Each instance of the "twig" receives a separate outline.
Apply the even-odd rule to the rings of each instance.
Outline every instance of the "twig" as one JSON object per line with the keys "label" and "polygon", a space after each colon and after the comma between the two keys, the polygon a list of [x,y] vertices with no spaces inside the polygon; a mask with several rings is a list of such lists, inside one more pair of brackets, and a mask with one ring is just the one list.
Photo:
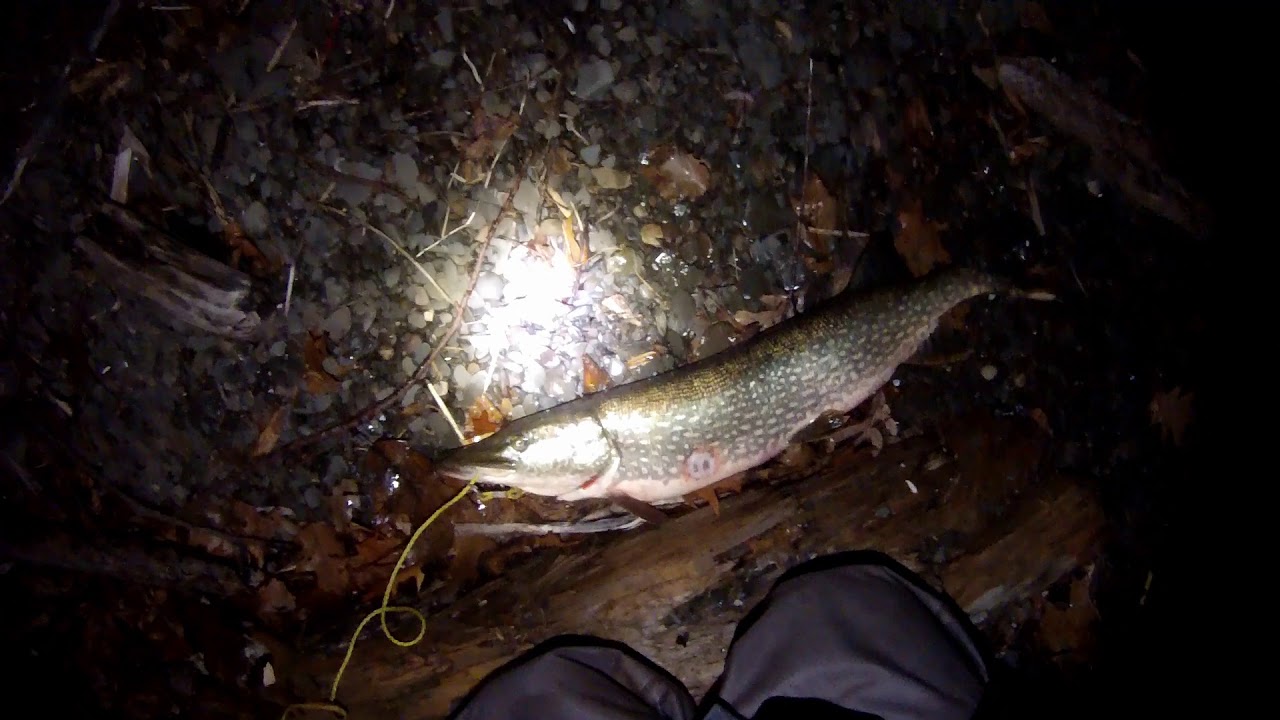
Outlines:
{"label": "twig", "polygon": [[338,432],[356,427],[367,420],[380,414],[394,403],[399,401],[411,386],[426,381],[429,370],[461,326],[464,312],[484,265],[484,259],[497,226],[501,219],[510,209],[515,195],[524,177],[525,163],[519,162],[514,178],[514,184],[494,221],[489,224],[478,249],[477,256],[466,289],[456,305],[452,321],[436,346],[429,355],[418,367],[410,378],[381,400],[375,402],[346,419],[330,425],[316,432],[276,448],[273,452],[265,454],[260,457],[268,457],[285,453],[296,452]]}
{"label": "twig", "polygon": [[461,55],[464,61],[470,69],[476,82],[482,90],[484,87],[484,83],[476,67],[469,57],[464,47],[461,52]]}
{"label": "twig", "polygon": [[630,530],[645,524],[643,519],[628,514],[621,516],[589,521],[538,524],[522,523],[455,523],[453,527],[457,535],[468,536],[502,537],[516,535],[583,534]]}
{"label": "twig", "polygon": [[390,245],[398,254],[407,259],[424,278],[449,302],[453,302],[452,298],[446,293],[415,257],[410,254],[398,243],[385,232],[363,219],[350,214],[344,210],[332,206],[324,205],[324,209],[331,213],[354,220],[359,223],[367,230],[378,236]]}
{"label": "twig", "polygon": [[296,17],[291,23],[283,39],[271,57],[266,67],[266,72],[271,73],[275,68],[281,58],[285,48],[291,40],[298,24]]}
{"label": "twig", "polygon": [[305,101],[296,105],[296,110],[300,111],[316,107],[324,107],[340,105],[357,105],[360,101],[355,99],[345,98],[334,98],[332,99],[324,99]]}
{"label": "twig", "polygon": [[460,427],[445,404],[443,399],[435,388],[433,384],[429,382],[426,384],[429,392],[433,398],[441,412],[446,418],[462,444],[466,444],[466,439],[465,435]]}
{"label": "twig", "polygon": [[809,234],[823,236],[831,236],[851,238],[869,238],[871,234],[861,231],[826,229],[805,225],[805,231]]}
{"label": "twig", "polygon": [[296,269],[296,263],[291,263],[287,279],[286,292],[284,304],[284,316],[287,318],[289,314],[291,303],[291,298],[295,281]]}

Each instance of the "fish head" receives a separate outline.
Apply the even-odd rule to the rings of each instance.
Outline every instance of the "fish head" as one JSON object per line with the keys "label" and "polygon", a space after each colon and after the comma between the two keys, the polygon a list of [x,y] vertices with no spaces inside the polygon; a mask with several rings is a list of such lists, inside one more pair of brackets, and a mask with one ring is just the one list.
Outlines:
{"label": "fish head", "polygon": [[606,474],[618,464],[616,451],[601,425],[592,414],[556,413],[557,408],[517,419],[480,441],[446,452],[437,462],[437,469],[444,475],[460,479],[503,485],[539,495],[558,496],[574,491]]}

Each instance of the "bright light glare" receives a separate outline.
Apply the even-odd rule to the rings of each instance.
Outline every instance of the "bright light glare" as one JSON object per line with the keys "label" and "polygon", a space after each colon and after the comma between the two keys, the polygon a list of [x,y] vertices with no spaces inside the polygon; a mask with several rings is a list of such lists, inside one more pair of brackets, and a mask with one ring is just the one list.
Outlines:
{"label": "bright light glare", "polygon": [[528,377],[530,365],[538,365],[541,353],[552,344],[552,337],[566,314],[573,308],[569,305],[578,275],[563,252],[556,251],[549,260],[530,252],[525,246],[515,247],[501,268],[505,283],[502,302],[489,305],[483,320],[485,329],[467,338],[488,366],[481,386],[487,391],[492,379],[492,372],[501,356],[508,365],[520,358],[522,375]]}

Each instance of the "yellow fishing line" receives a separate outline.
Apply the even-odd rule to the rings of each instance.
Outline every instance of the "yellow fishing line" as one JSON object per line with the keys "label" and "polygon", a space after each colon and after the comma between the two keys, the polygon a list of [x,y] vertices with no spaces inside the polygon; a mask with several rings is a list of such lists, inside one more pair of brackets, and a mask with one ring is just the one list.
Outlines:
{"label": "yellow fishing line", "polygon": [[[389,606],[390,597],[395,587],[395,581],[410,552],[425,531],[447,510],[462,499],[471,488],[478,482],[478,478],[473,478],[462,489],[430,515],[414,532],[397,560],[384,592],[381,606],[371,612],[358,624],[348,644],[345,656],[333,680],[327,703],[296,703],[285,708],[280,720],[287,720],[294,710],[325,710],[341,718],[347,718],[347,711],[335,702],[340,681],[351,660],[356,642],[366,625],[376,617],[380,618],[384,635],[393,643],[401,647],[412,647],[422,640],[426,631],[426,619],[418,609],[404,606]],[[387,624],[386,616],[391,613],[402,613],[412,615],[419,622],[419,630],[412,640],[402,640],[394,636]],[[495,496],[511,496],[506,493],[494,493]]]}

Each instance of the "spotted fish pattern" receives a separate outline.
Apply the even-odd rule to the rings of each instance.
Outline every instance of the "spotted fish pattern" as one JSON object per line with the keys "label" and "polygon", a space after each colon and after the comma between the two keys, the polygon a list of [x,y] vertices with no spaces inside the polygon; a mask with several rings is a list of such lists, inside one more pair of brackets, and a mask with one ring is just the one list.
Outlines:
{"label": "spotted fish pattern", "polygon": [[745,343],[705,359],[647,379],[615,387],[515,421],[488,438],[443,457],[439,467],[448,474],[479,479],[570,500],[621,495],[653,504],[669,501],[756,466],[780,454],[794,435],[828,412],[847,413],[874,394],[935,329],[944,312],[975,296],[1006,289],[1005,283],[978,271],[956,268],[908,284],[859,293],[845,293],[817,309],[768,328]]}

